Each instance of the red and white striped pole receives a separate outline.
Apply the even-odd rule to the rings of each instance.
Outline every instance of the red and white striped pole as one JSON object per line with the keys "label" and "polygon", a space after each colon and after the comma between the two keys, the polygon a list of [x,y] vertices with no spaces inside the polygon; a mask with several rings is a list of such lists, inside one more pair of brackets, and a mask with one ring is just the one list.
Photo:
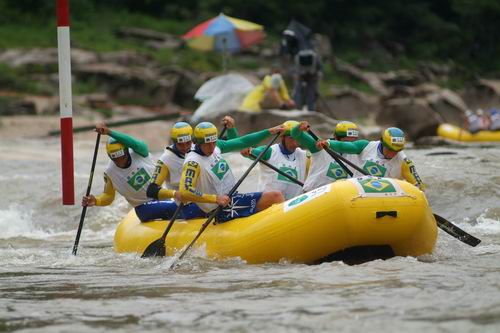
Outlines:
{"label": "red and white striped pole", "polygon": [[74,205],[75,201],[74,188],[74,171],[73,148],[72,102],[71,70],[70,45],[69,10],[69,0],[56,0],[58,48],[59,82],[60,106],[61,149],[62,175],[62,201],[63,205]]}

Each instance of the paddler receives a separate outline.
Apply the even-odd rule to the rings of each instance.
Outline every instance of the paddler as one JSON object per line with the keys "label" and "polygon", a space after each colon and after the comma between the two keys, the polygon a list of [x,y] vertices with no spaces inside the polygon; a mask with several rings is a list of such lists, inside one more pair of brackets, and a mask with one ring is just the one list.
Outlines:
{"label": "paddler", "polygon": [[[195,148],[192,141],[193,129],[187,122],[177,122],[172,127],[170,131],[170,139],[172,144],[166,147],[165,150],[158,160],[147,190],[147,196],[152,199],[157,200],[163,200],[171,198],[172,190],[178,191],[183,165],[185,160],[185,155]],[[188,203],[183,206],[179,216],[180,219],[189,219],[206,216],[205,212],[200,209],[195,203]],[[234,126],[234,119],[229,116],[225,116],[222,121],[223,126],[227,127],[227,136],[230,138],[239,136]],[[172,201],[173,207],[168,208],[168,215],[171,215],[171,211],[177,209],[177,204]],[[166,188],[162,187],[164,184]]]}
{"label": "paddler", "polygon": [[[305,132],[308,128],[309,124],[306,122],[302,122],[291,130],[291,134],[297,141],[302,146],[310,151],[312,160],[309,174],[304,184],[303,190],[306,192],[338,180],[350,177],[345,170],[323,149],[316,146],[316,141],[310,135]],[[355,123],[348,121],[340,121],[335,127],[332,139],[328,141],[337,141],[352,142],[358,140],[359,136],[359,128]],[[345,158],[354,163],[359,165],[359,160],[358,155],[350,154],[340,154]],[[354,171],[354,175],[358,174]]]}
{"label": "paddler", "polygon": [[[391,127],[383,130],[380,140],[373,141],[361,140],[350,142],[331,140],[321,140],[317,142],[317,148],[323,148],[328,147],[340,153],[355,154],[359,157],[359,165],[364,171],[370,175],[378,177],[387,177],[405,180],[423,190],[425,186],[420,178],[412,161],[407,157],[403,151],[406,142],[404,132],[400,129],[395,127]],[[302,136],[309,136],[309,134],[302,131],[309,126],[305,124],[299,128]]]}
{"label": "paddler", "polygon": [[[283,123],[284,131],[281,142],[273,145],[267,150],[262,159],[287,174],[303,183],[306,179],[308,173],[309,163],[309,159],[305,150],[301,149],[298,142],[291,136],[291,129],[299,125],[299,122],[290,120]],[[265,191],[278,191],[284,194],[285,200],[295,197],[303,192],[302,186],[298,185],[282,175],[265,166],[261,166],[261,184],[263,184]],[[256,148],[249,148],[240,152],[245,156],[250,158],[258,156],[265,146],[261,146]]]}
{"label": "paddler", "polygon": [[[115,130],[111,130],[103,123],[99,123],[94,130],[102,135],[108,135],[109,139],[106,145],[106,150],[110,160],[104,174],[104,191],[97,196],[91,195],[82,197],[82,205],[90,207],[93,206],[109,206],[114,200],[116,191],[119,193],[133,206],[138,217],[143,222],[151,220],[168,218],[175,209],[176,205],[172,200],[156,201],[152,201],[147,195],[147,188],[155,167],[146,143],[124,133]],[[164,198],[180,198],[180,193],[171,189],[165,189]]]}
{"label": "paddler", "polygon": [[194,132],[195,145],[193,150],[187,154],[184,163],[179,188],[183,201],[195,202],[207,214],[219,205],[224,207],[215,219],[220,223],[225,222],[235,218],[249,216],[284,200],[283,195],[277,191],[246,193],[235,193],[231,198],[227,194],[236,183],[235,178],[227,161],[223,158],[222,154],[243,149],[256,144],[272,135],[283,131],[283,127],[279,126],[242,136],[238,138],[226,140],[218,140],[218,130],[212,123],[202,122],[195,127]]}

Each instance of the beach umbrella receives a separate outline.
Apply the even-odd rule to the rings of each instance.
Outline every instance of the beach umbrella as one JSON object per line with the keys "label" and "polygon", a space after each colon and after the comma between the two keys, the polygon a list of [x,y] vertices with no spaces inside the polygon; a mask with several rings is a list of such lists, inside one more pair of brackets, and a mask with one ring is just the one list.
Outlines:
{"label": "beach umbrella", "polygon": [[196,26],[183,36],[183,38],[191,48],[204,51],[214,51],[221,52],[223,56],[223,63],[224,71],[226,68],[226,58],[227,54],[239,52],[242,49],[244,49],[261,41],[264,37],[263,26],[247,21],[227,16],[221,13],[216,17],[208,20]]}

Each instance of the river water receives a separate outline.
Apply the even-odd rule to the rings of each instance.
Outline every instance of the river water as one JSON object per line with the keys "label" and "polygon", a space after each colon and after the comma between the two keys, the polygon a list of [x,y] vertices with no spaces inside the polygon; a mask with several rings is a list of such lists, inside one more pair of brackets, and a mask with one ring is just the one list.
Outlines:
{"label": "river water", "polygon": [[[407,154],[413,158],[422,177],[428,185],[427,196],[435,212],[447,218],[483,241],[478,247],[471,248],[440,231],[435,253],[418,258],[400,257],[352,266],[337,262],[312,266],[286,263],[258,265],[248,265],[237,258],[222,262],[209,261],[201,254],[184,259],[174,272],[168,270],[172,258],[144,260],[133,254],[118,255],[113,252],[112,239],[117,222],[130,209],[121,197],[110,207],[88,209],[78,255],[70,255],[81,211],[80,206],[62,206],[60,201],[60,171],[59,142],[55,139],[9,139],[0,141],[0,331],[39,332],[156,332],[219,331],[242,332],[264,331],[271,332],[422,332],[500,332],[500,180],[500,147],[408,149]],[[75,176],[77,202],[86,189],[94,140],[80,140],[75,143]],[[102,173],[108,160],[101,148],[93,188],[94,194],[102,189]],[[248,164],[235,154],[229,158],[240,175]],[[244,190],[255,190],[257,169],[244,184]]]}

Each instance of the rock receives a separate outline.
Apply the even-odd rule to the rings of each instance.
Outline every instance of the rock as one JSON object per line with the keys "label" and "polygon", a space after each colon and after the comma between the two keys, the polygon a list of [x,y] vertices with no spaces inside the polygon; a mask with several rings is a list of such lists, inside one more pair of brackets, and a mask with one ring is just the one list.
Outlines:
{"label": "rock", "polygon": [[437,127],[441,122],[441,120],[429,105],[426,99],[420,98],[397,98],[389,100],[383,102],[382,108],[376,119],[379,124],[388,127],[393,126],[401,128],[402,130],[406,132],[408,138],[413,140],[419,137],[429,135],[435,135]]}
{"label": "rock", "polygon": [[136,52],[130,51],[121,51],[105,53],[100,56],[100,61],[107,63],[115,63],[126,66],[146,66],[157,65],[155,61],[150,57],[142,55]]}
{"label": "rock", "polygon": [[500,104],[500,80],[483,79],[479,79],[475,84],[467,88],[462,95],[462,97],[466,104],[472,109],[476,109],[480,108],[484,109],[488,109],[492,107],[498,107]]}
{"label": "rock", "polygon": [[[0,63],[4,63],[12,67],[33,66],[39,67],[42,66],[46,66],[49,72],[54,72],[58,63],[58,53],[57,48],[36,48],[32,49],[9,49],[0,53]],[[71,61],[72,65],[77,65],[93,63],[98,61],[98,57],[95,52],[87,51],[82,49],[72,48],[71,51]]]}
{"label": "rock", "polygon": [[459,126],[463,125],[464,114],[467,109],[467,105],[465,103],[459,95],[447,89],[443,89],[428,95],[427,98],[428,103],[433,110],[442,118],[443,122],[450,123]]}
{"label": "rock", "polygon": [[[295,120],[300,121],[305,120],[309,122],[313,130],[318,136],[331,137],[333,129],[337,123],[337,121],[319,112],[292,110],[265,110],[258,113],[254,113],[238,111],[229,112],[228,114],[234,118],[239,132],[241,134],[257,131],[278,125],[288,120]],[[204,119],[204,121],[209,121],[218,125],[222,118],[222,116],[214,119]]]}
{"label": "rock", "polygon": [[345,119],[355,119],[363,117],[370,117],[376,114],[379,109],[379,98],[350,88],[344,88],[342,89],[332,89],[331,93],[328,97],[320,98],[317,103],[317,107],[318,111],[330,117],[335,118],[340,120]]}
{"label": "rock", "polygon": [[379,74],[371,72],[365,72],[354,66],[338,58],[333,58],[333,65],[337,71],[346,75],[350,76],[355,79],[367,83],[374,91],[380,95],[384,96],[388,95],[390,91],[385,85],[382,79]]}
{"label": "rock", "polygon": [[131,39],[143,42],[148,46],[155,49],[175,48],[176,49],[180,47],[183,43],[182,39],[177,36],[171,34],[159,32],[154,30],[132,27],[122,27],[117,30],[116,33],[118,36],[126,39]]}
{"label": "rock", "polygon": [[116,101],[123,104],[139,104],[147,106],[160,106],[172,102],[179,77],[176,75],[159,75],[153,69],[145,67],[128,67],[113,63],[100,63],[81,66],[75,69],[74,73],[80,81],[90,81],[97,85],[98,89],[107,93]]}
{"label": "rock", "polygon": [[415,86],[423,82],[418,76],[415,72],[407,70],[399,70],[397,71],[388,71],[390,72],[376,74],[379,80],[383,82],[386,87],[399,86]]}
{"label": "rock", "polygon": [[26,100],[19,96],[0,96],[0,116],[27,115],[36,115],[36,104],[32,101]]}

